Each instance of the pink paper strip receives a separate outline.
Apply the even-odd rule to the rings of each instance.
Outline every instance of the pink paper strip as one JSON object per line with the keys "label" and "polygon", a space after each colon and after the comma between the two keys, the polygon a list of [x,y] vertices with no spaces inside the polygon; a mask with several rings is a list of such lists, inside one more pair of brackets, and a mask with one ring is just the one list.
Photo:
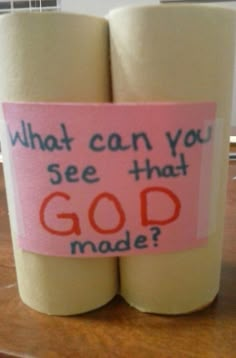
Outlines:
{"label": "pink paper strip", "polygon": [[166,103],[144,104],[104,104],[4,103],[3,109],[9,137],[9,151],[13,159],[14,179],[18,200],[18,218],[20,231],[18,235],[19,247],[27,251],[53,256],[81,257],[118,256],[181,251],[200,247],[207,244],[212,154],[216,105],[212,103]]}

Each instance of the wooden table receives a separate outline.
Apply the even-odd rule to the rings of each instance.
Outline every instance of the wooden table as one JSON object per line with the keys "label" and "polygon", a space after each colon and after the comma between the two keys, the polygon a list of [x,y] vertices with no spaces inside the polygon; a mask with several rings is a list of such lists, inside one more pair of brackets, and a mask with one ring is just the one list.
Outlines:
{"label": "wooden table", "polygon": [[236,162],[231,162],[229,170],[228,191],[226,221],[224,240],[223,265],[220,296],[212,305],[204,311],[186,316],[172,317],[159,316],[140,313],[130,307],[119,297],[115,298],[112,302],[102,309],[81,316],[69,317],[51,317],[35,312],[24,305],[18,297],[14,263],[12,253],[1,163],[0,167],[0,357],[10,356],[15,357],[83,357],[94,358],[98,357],[107,358],[119,357],[124,358],[174,358],[197,357],[206,358],[221,357],[232,358],[236,357],[236,180],[232,180],[236,175]]}

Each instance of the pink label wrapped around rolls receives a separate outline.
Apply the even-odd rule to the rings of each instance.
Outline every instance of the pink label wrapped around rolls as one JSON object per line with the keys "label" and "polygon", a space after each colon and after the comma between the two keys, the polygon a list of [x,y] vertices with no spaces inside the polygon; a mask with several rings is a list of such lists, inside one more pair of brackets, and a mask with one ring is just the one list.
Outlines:
{"label": "pink label wrapped around rolls", "polygon": [[181,251],[200,247],[207,244],[209,229],[210,191],[216,106],[214,103],[164,103],[142,104],[105,104],[3,103],[3,110],[8,140],[8,154],[11,159],[11,171],[17,216],[17,234],[19,247],[26,251],[53,256],[80,257],[95,257],[152,254]]}

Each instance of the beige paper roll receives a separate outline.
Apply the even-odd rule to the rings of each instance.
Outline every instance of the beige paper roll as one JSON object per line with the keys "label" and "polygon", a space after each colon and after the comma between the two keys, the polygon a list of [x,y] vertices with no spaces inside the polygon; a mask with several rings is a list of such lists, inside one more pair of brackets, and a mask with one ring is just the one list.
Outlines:
{"label": "beige paper roll", "polygon": [[[218,153],[214,152],[211,198],[211,211],[213,234],[209,235],[209,241],[206,247],[183,252],[145,256],[124,257],[120,259],[121,283],[121,293],[128,303],[141,311],[165,314],[179,314],[186,313],[199,309],[208,304],[215,298],[219,289],[223,228],[224,206],[225,201],[229,121],[232,101],[233,64],[235,53],[235,37],[236,29],[235,25],[236,13],[230,10],[194,5],[166,5],[153,7],[133,7],[121,9],[111,12],[109,18],[110,30],[113,96],[115,102],[164,101],[215,101],[217,105],[217,116],[223,120],[223,145]],[[216,217],[212,214],[217,207]]]}
{"label": "beige paper roll", "polygon": [[[12,101],[99,102],[110,101],[109,87],[108,40],[108,26],[106,20],[93,17],[56,13],[47,13],[39,14],[20,13],[0,17],[0,101]],[[112,258],[98,259],[77,259],[48,257],[25,252],[17,247],[14,210],[14,201],[11,190],[11,175],[9,163],[5,160],[5,173],[12,232],[19,290],[22,300],[31,307],[39,311],[50,314],[63,315],[77,314],[91,310],[106,304],[117,292],[117,278],[116,259]]]}

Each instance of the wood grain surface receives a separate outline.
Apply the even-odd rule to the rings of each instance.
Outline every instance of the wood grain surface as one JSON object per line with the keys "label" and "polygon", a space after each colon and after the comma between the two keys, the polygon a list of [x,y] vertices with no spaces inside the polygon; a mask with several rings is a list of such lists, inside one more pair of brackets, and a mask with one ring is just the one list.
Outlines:
{"label": "wood grain surface", "polygon": [[0,163],[0,357],[66,357],[111,358],[115,357],[128,358],[176,358],[195,357],[208,358],[219,357],[232,358],[236,357],[236,177],[236,162],[231,162],[229,170],[227,206],[224,242],[222,276],[220,293],[216,301],[204,311],[185,316],[171,317],[143,314],[131,308],[119,297],[103,308],[80,316],[68,317],[51,317],[36,312],[25,306],[20,300],[18,295],[14,263],[12,252],[2,169],[2,165]]}

